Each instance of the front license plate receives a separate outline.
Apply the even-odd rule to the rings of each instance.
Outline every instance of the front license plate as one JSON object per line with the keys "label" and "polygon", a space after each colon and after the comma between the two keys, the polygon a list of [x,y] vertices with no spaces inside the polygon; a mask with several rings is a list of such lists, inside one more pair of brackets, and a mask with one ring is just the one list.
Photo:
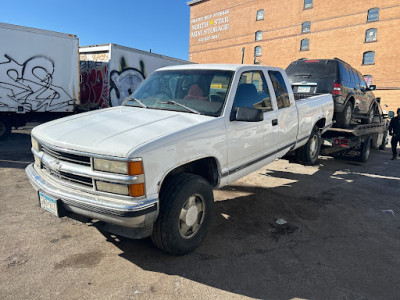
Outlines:
{"label": "front license plate", "polygon": [[299,86],[298,88],[298,92],[305,93],[311,92],[310,91],[310,86]]}
{"label": "front license plate", "polygon": [[59,216],[57,202],[58,201],[40,192],[39,193],[39,198],[40,206],[44,209],[57,216]]}

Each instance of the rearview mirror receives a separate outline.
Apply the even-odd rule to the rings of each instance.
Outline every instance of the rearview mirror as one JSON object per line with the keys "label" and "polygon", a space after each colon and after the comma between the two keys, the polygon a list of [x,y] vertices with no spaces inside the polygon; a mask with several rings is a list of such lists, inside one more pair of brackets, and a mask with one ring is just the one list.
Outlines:
{"label": "rearview mirror", "polygon": [[237,107],[235,119],[236,121],[255,122],[263,121],[263,111],[259,109],[248,107],[239,107],[238,109]]}

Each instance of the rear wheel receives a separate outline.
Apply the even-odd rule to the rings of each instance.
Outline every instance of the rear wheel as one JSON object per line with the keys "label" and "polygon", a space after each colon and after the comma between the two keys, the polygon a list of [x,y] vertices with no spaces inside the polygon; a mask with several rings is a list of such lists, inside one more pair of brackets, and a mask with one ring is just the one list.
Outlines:
{"label": "rear wheel", "polygon": [[183,255],[193,251],[200,245],[206,234],[211,221],[214,203],[213,192],[209,183],[203,178],[199,176],[187,173],[182,173],[170,179],[165,182],[165,187],[160,194],[160,210],[159,215],[153,227],[152,240],[155,245],[162,250],[173,255]]}
{"label": "rear wheel", "polygon": [[367,162],[369,157],[371,146],[371,139],[369,136],[365,141],[361,143],[360,150],[359,160],[362,162]]}
{"label": "rear wheel", "polygon": [[353,105],[349,100],[341,113],[337,113],[336,119],[337,123],[337,125],[341,128],[347,128],[351,125],[350,124],[352,117],[353,109]]}
{"label": "rear wheel", "polygon": [[304,164],[309,165],[315,165],[317,162],[321,147],[321,135],[317,126],[314,126],[309,139],[307,143],[302,147],[298,150],[298,161]]}

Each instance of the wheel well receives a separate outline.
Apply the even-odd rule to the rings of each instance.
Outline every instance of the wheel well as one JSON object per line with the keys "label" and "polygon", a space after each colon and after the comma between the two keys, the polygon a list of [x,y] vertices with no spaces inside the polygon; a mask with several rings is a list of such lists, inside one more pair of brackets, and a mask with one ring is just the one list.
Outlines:
{"label": "wheel well", "polygon": [[318,121],[316,124],[316,125],[319,129],[323,129],[324,128],[326,123],[326,119],[324,118],[323,118],[319,120]]}
{"label": "wheel well", "polygon": [[353,96],[351,96],[350,98],[349,96],[348,102],[352,103],[354,109],[355,105],[355,100]]}
{"label": "wheel well", "polygon": [[183,173],[189,173],[193,174],[198,175],[204,178],[209,182],[211,186],[216,186],[218,183],[218,168],[217,163],[215,158],[211,157],[205,158],[190,162],[180,166],[170,171],[164,179],[160,189],[162,189],[165,182],[172,177],[178,174]]}

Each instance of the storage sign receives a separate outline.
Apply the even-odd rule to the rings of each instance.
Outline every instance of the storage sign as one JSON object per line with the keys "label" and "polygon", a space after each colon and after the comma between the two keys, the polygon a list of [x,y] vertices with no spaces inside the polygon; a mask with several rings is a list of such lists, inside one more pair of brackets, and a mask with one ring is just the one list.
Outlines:
{"label": "storage sign", "polygon": [[191,20],[191,37],[198,40],[198,42],[203,42],[219,38],[221,32],[229,30],[229,10],[221,11],[203,16],[201,17],[195,18]]}

